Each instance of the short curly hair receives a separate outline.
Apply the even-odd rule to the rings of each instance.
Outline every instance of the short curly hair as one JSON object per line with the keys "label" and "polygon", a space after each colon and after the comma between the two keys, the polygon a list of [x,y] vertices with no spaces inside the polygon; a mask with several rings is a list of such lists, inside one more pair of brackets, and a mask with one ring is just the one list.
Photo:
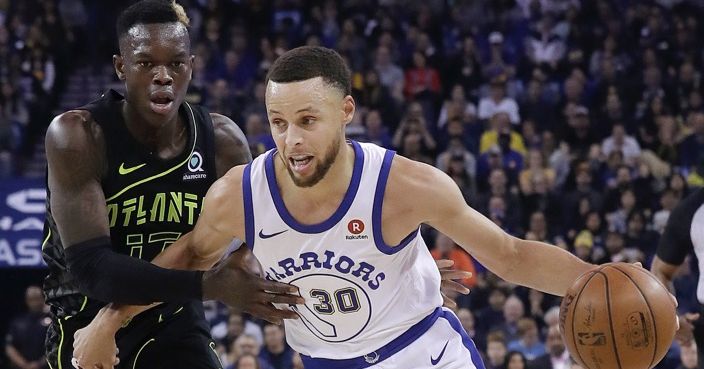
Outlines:
{"label": "short curly hair", "polygon": [[183,7],[175,2],[175,0],[142,0],[126,8],[120,15],[117,21],[117,33],[118,39],[123,37],[134,25],[141,24],[152,24],[177,22],[182,23],[185,27],[189,27],[189,19]]}

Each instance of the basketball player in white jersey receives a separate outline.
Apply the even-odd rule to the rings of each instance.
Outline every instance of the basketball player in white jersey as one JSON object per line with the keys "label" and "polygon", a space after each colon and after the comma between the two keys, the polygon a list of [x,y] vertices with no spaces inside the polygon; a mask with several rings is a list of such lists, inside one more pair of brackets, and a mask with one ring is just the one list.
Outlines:
{"label": "basketball player in white jersey", "polygon": [[[220,258],[232,238],[245,239],[262,266],[265,278],[296,285],[305,303],[289,306],[300,318],[285,321],[287,341],[293,349],[301,353],[306,369],[401,368],[484,368],[476,348],[452,312],[441,307],[440,275],[418,229],[423,222],[446,234],[489,269],[507,281],[561,296],[579,275],[593,267],[556,246],[513,238],[466,204],[455,182],[436,168],[410,160],[375,145],[346,141],[345,128],[355,113],[355,101],[350,95],[350,73],[340,55],[322,47],[301,47],[281,55],[270,69],[266,93],[266,108],[276,148],[264,154],[249,165],[235,167],[211,187],[195,228],[155,259],[155,264],[178,267],[185,256],[204,264]],[[123,306],[99,315],[86,332],[100,340],[112,333],[89,332],[118,323],[141,309]]]}

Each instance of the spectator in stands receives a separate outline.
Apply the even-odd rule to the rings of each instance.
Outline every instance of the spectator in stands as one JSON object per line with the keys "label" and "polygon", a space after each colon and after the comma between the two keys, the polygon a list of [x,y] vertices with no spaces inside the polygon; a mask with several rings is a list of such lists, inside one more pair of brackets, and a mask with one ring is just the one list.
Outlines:
{"label": "spectator in stands", "polygon": [[486,358],[488,359],[483,361],[487,369],[500,369],[503,367],[507,352],[506,341],[502,332],[500,331],[492,331],[487,335]]}
{"label": "spectator in stands", "polygon": [[633,136],[627,135],[623,124],[617,123],[612,126],[611,136],[607,137],[602,143],[602,150],[605,155],[608,156],[614,151],[618,150],[623,154],[624,160],[627,164],[632,164],[640,154],[640,146]]}
{"label": "spectator in stands", "polygon": [[546,345],[547,353],[536,358],[529,362],[529,367],[532,369],[569,369],[571,366],[571,360],[569,352],[566,349],[561,333],[557,324],[549,325],[546,341]]}
{"label": "spectator in stands", "polygon": [[283,326],[272,324],[268,324],[264,326],[264,345],[259,354],[260,359],[270,364],[273,369],[292,369],[293,365],[292,361],[293,355],[293,350],[286,344],[284,335]]}
{"label": "spectator in stands", "polygon": [[42,291],[39,287],[31,286],[27,288],[25,295],[25,302],[28,310],[25,314],[15,317],[10,323],[8,332],[5,341],[5,352],[13,368],[20,369],[46,369],[48,367],[45,357],[44,339],[50,320],[47,307],[44,303],[44,299]]}
{"label": "spectator in stands", "polygon": [[477,275],[472,258],[464,250],[460,248],[447,236],[439,232],[437,232],[435,239],[435,246],[431,253],[434,259],[438,260],[443,259],[448,259],[454,261],[453,268],[456,269],[471,272],[472,276],[459,281],[467,287],[471,288],[475,286],[477,282]]}
{"label": "spectator in stands", "polygon": [[510,351],[506,356],[503,367],[501,368],[506,369],[527,369],[527,361],[525,356],[523,353],[516,351]]}
{"label": "spectator in stands", "polygon": [[259,356],[262,347],[253,336],[246,334],[241,334],[233,343],[231,349],[226,358],[225,363],[231,363],[226,365],[227,369],[235,369],[234,365],[237,363],[240,358],[246,355],[250,355],[258,358],[259,369],[274,369],[269,363],[261,359]]}
{"label": "spectator in stands", "polygon": [[517,323],[518,339],[508,343],[508,350],[521,352],[527,360],[532,360],[546,353],[544,344],[540,340],[538,326],[533,318],[521,318]]}
{"label": "spectator in stands", "polygon": [[244,354],[238,358],[236,362],[233,366],[233,369],[261,369],[261,366],[257,357],[251,354]]}
{"label": "spectator in stands", "polygon": [[388,126],[384,124],[380,111],[372,109],[364,116],[368,143],[371,142],[386,148],[392,148],[392,140],[388,130]]}
{"label": "spectator in stands", "polygon": [[518,322],[525,314],[525,309],[523,301],[517,296],[514,293],[507,298],[503,307],[503,321],[499,326],[493,327],[501,330],[509,343],[520,338],[518,328]]}
{"label": "spectator in stands", "polygon": [[518,105],[514,99],[506,95],[506,91],[507,75],[501,74],[491,79],[491,84],[488,96],[482,98],[479,103],[478,112],[479,119],[484,120],[490,119],[498,112],[502,112],[507,113],[510,123],[516,125],[520,124],[520,117]]}

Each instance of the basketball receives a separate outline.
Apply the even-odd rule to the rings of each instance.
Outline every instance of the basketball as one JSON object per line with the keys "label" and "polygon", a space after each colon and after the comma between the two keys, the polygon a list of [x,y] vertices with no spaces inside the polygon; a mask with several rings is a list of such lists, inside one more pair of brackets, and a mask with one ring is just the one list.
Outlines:
{"label": "basketball", "polygon": [[566,345],[573,359],[586,369],[649,369],[655,366],[665,355],[673,340],[676,329],[676,307],[666,288],[651,274],[641,267],[624,263],[611,263],[603,265],[580,276],[568,290],[561,304],[559,326]]}

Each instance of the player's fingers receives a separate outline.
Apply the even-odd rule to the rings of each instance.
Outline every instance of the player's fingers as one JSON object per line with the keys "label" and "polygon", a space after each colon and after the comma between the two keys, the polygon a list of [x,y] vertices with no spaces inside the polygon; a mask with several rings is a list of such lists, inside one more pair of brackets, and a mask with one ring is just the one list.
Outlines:
{"label": "player's fingers", "polygon": [[453,308],[457,306],[456,302],[452,299],[447,296],[443,293],[441,293],[443,300],[443,306],[450,308]]}
{"label": "player's fingers", "polygon": [[297,287],[293,285],[279,282],[263,280],[260,280],[260,288],[266,291],[281,294],[298,294],[299,292]]}
{"label": "player's fingers", "polygon": [[297,313],[293,311],[286,309],[278,309],[269,303],[265,304],[258,304],[255,308],[260,315],[260,317],[269,321],[276,324],[281,324],[283,321],[283,319],[298,319],[299,317]]}
{"label": "player's fingers", "polygon": [[442,281],[443,280],[457,280],[470,278],[472,277],[472,273],[467,271],[457,270],[441,270],[440,272]]}
{"label": "player's fingers", "polygon": [[441,259],[435,261],[438,269],[445,268],[449,268],[453,266],[454,265],[454,261],[453,260],[445,259]]}
{"label": "player's fingers", "polygon": [[636,267],[642,268],[642,263],[640,262],[634,262],[633,265],[638,266]]}
{"label": "player's fingers", "polygon": [[300,296],[285,294],[277,294],[261,292],[259,293],[260,297],[260,301],[264,302],[279,303],[288,305],[291,304],[295,305],[304,304],[305,300]]}
{"label": "player's fingers", "polygon": [[254,306],[252,309],[246,309],[245,311],[254,317],[262,319],[274,324],[280,325],[282,321],[281,319],[277,318],[272,315],[267,313],[265,309],[263,304]]}
{"label": "player's fingers", "polygon": [[695,321],[699,319],[700,315],[699,313],[686,313],[684,316],[687,321],[691,322]]}
{"label": "player's fingers", "polygon": [[470,293],[470,289],[458,282],[453,281],[449,280],[445,280],[441,282],[441,287],[445,289],[449,289],[465,295]]}

